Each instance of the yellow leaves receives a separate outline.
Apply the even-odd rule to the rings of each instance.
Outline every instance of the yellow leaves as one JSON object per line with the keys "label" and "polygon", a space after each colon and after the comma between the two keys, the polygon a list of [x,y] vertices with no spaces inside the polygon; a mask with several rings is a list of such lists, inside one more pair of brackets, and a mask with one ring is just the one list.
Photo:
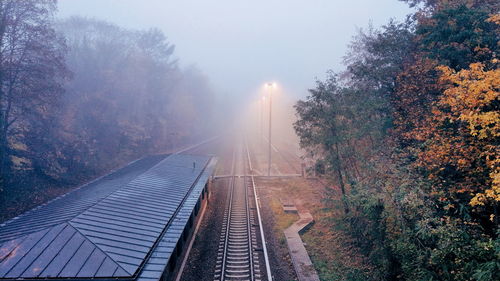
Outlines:
{"label": "yellow leaves", "polygon": [[487,158],[487,162],[488,166],[493,170],[489,175],[491,180],[491,187],[485,190],[484,192],[476,194],[471,201],[471,206],[484,205],[488,200],[500,202],[500,158],[498,154],[489,154]]}
{"label": "yellow leaves", "polygon": [[[489,174],[484,183],[478,186],[471,181],[467,189],[472,196],[470,206],[482,206],[490,202],[500,201],[500,160],[498,148],[495,144],[500,136],[500,113],[498,106],[500,99],[500,73],[499,69],[485,70],[485,65],[481,63],[472,63],[469,68],[457,72],[445,66],[436,67],[441,72],[440,81],[449,85],[432,108],[432,120],[436,124],[427,126],[429,130],[434,130],[435,144],[428,146],[428,150],[424,154],[427,158],[420,156],[421,160],[427,167],[435,169],[441,165],[451,164],[462,171],[468,171],[475,168],[475,173],[484,173]],[[469,139],[469,143],[464,146],[471,148],[468,152],[464,147],[454,146],[453,143],[460,142],[458,138],[452,139],[440,133],[438,129],[431,127],[446,120],[450,124],[462,124],[456,129],[464,132],[456,131],[456,137],[462,136]],[[487,164],[482,167],[471,163],[481,157]],[[455,190],[455,192],[461,193],[467,190],[462,187]],[[493,20],[500,22],[500,16]],[[494,66],[497,62],[492,61]],[[463,157],[454,157],[454,155]]]}
{"label": "yellow leaves", "polygon": [[497,169],[497,170],[491,173],[490,176],[492,179],[492,183],[491,188],[487,189],[483,192],[482,193],[478,193],[471,199],[470,204],[473,206],[481,206],[485,205],[485,203],[489,201],[493,201],[500,202],[500,169]]}
{"label": "yellow leaves", "polygon": [[485,21],[489,22],[494,23],[498,25],[500,25],[500,14],[492,14],[494,15],[490,15],[490,17]]}
{"label": "yellow leaves", "polygon": [[[483,114],[472,114],[467,117],[469,118],[460,118],[463,120],[469,122],[469,127],[473,136],[476,136],[481,139],[487,138],[489,135],[496,136],[500,136],[500,125],[499,127],[500,114],[497,112],[488,112]],[[484,129],[477,130],[477,128],[479,126]]]}
{"label": "yellow leaves", "polygon": [[437,68],[442,72],[441,80],[447,82],[452,83],[453,86],[447,89],[439,101],[439,105],[451,108],[451,115],[461,121],[467,122],[471,135],[478,137],[480,139],[492,138],[500,136],[500,114],[493,104],[500,99],[500,70],[496,69],[488,71],[484,71],[484,65],[480,63],[470,64],[470,68],[455,72],[447,67],[441,66]]}

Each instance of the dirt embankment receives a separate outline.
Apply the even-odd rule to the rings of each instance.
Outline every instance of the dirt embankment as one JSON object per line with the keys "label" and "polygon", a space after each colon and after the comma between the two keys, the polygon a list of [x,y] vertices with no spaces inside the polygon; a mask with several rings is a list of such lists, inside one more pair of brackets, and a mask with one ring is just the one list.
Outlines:
{"label": "dirt embankment", "polygon": [[299,178],[266,181],[266,190],[262,190],[260,194],[266,194],[266,199],[275,221],[277,229],[283,230],[294,221],[292,215],[283,212],[279,203],[279,198],[287,198],[293,200],[300,200],[303,207],[308,209],[314,217],[315,223],[301,235],[303,241],[321,280],[327,281],[336,280],[364,280],[371,270],[369,266],[354,246],[350,239],[341,228],[342,223],[339,219],[342,212],[342,205],[340,201],[340,195],[316,180]]}
{"label": "dirt embankment", "polygon": [[[273,235],[268,234],[276,239],[276,252],[280,254],[278,259],[285,259],[291,267],[283,231],[296,220],[298,216],[283,212],[280,199],[287,199],[293,201],[298,200],[302,203],[298,208],[302,207],[308,209],[314,217],[315,223],[301,235],[303,241],[321,280],[329,281],[334,280],[368,280],[371,269],[343,229],[341,218],[343,212],[340,192],[333,189],[314,179],[295,178],[291,177],[278,179],[267,179],[259,178],[258,183],[260,196],[263,200],[264,217],[267,231],[273,230]],[[274,163],[277,170],[289,172],[292,166],[300,166],[300,159],[293,156],[293,152],[277,143],[277,148],[282,157],[274,157]],[[258,167],[267,167],[267,160],[262,157],[253,157],[254,165]],[[253,144],[250,149],[256,156],[264,154],[260,146]],[[279,280],[289,280],[287,279],[275,279]]]}

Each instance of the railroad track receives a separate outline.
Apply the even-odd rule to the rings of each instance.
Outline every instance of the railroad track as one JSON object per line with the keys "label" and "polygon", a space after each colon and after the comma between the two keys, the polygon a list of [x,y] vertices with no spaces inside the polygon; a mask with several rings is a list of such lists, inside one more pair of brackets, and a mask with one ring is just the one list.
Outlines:
{"label": "railroad track", "polygon": [[[301,173],[300,161],[300,157],[297,156],[287,151],[286,152],[281,149],[282,148],[278,149],[273,143],[272,148],[279,156],[288,166],[294,173],[299,174]],[[268,144],[269,140],[268,139],[264,137],[264,139]],[[296,163],[296,162],[298,161],[299,162],[298,167]]]}
{"label": "railroad track", "polygon": [[[280,149],[278,152],[281,156],[282,158],[295,173],[299,174],[301,173],[300,166],[298,168],[296,163],[297,162],[297,158],[293,155],[290,155],[289,152],[284,152],[284,151]],[[300,157],[298,162],[300,163]]]}
{"label": "railroad track", "polygon": [[[257,209],[258,208],[253,177],[247,176],[247,166],[243,156],[243,147],[238,147],[233,153],[233,159],[227,203],[225,209],[215,269],[214,281],[224,281],[239,280],[258,281],[271,280],[264,235],[261,226],[260,214]],[[261,260],[263,259],[265,263],[265,270],[261,272]]]}

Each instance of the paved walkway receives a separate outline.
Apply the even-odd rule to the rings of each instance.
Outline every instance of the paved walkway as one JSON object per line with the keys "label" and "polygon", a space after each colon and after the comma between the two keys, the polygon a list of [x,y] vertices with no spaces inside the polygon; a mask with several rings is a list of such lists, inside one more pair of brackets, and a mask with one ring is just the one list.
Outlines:
{"label": "paved walkway", "polygon": [[299,208],[298,214],[300,219],[284,231],[291,258],[299,281],[320,281],[317,273],[304,246],[303,242],[299,234],[302,230],[314,222],[313,218],[309,211],[302,208]]}

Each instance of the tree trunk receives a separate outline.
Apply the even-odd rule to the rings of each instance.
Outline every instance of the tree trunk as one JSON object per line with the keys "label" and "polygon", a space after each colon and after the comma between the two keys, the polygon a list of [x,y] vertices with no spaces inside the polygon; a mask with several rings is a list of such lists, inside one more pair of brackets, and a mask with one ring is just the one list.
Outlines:
{"label": "tree trunk", "polygon": [[347,203],[345,202],[345,198],[346,194],[344,181],[342,173],[340,155],[338,142],[336,142],[335,145],[335,155],[337,164],[335,170],[336,170],[338,179],[342,194],[342,200],[344,204],[344,210],[346,214],[349,213],[349,209]]}
{"label": "tree trunk", "polygon": [[7,177],[8,166],[9,160],[8,146],[6,128],[7,126],[4,113],[3,112],[0,107],[0,162],[0,183],[2,183]]}

